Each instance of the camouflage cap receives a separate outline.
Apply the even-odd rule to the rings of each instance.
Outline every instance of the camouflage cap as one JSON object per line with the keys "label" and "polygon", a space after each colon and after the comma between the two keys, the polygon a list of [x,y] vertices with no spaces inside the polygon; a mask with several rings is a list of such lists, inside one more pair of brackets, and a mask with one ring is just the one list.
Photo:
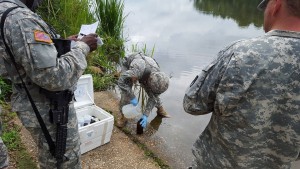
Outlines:
{"label": "camouflage cap", "polygon": [[157,94],[160,94],[164,92],[168,89],[169,83],[169,78],[165,73],[161,72],[152,72],[150,75],[150,76],[147,82],[148,82],[148,86],[150,87],[151,91]]}

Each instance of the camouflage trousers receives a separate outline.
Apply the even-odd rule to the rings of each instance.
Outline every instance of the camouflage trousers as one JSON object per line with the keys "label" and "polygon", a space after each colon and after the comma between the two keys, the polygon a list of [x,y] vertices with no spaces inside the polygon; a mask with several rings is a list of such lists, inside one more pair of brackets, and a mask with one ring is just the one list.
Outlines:
{"label": "camouflage trousers", "polygon": [[[51,154],[47,143],[43,133],[38,122],[34,112],[32,111],[21,111],[17,112],[17,113],[22,123],[30,133],[38,147],[38,157],[39,165],[41,169],[52,169],[56,168],[56,160]],[[68,128],[67,137],[66,149],[65,154],[65,159],[60,168],[67,169],[81,169],[81,163],[80,159],[81,155],[80,148],[80,142],[78,128],[78,123],[75,111],[73,104],[71,104],[69,110],[69,114],[67,128]],[[45,106],[47,104],[40,104],[36,103],[37,106],[47,128],[54,142],[55,142],[56,128],[55,124],[50,123],[49,118],[49,107]]]}
{"label": "camouflage trousers", "polygon": [[[0,168],[3,168],[8,166],[8,154],[7,149],[4,143],[3,142],[1,136],[0,139]],[[0,137],[2,134],[2,125],[1,116],[0,119]]]}
{"label": "camouflage trousers", "polygon": [[130,103],[130,99],[131,99],[129,94],[126,92],[121,91],[121,97],[119,105],[119,110],[121,111],[118,111],[122,113],[122,108],[125,104],[126,105]]}

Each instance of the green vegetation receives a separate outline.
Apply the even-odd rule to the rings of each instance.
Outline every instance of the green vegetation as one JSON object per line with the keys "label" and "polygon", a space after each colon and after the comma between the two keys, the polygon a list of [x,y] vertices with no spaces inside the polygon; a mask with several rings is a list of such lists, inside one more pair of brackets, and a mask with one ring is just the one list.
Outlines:
{"label": "green vegetation", "polygon": [[4,102],[2,101],[6,102],[9,98],[12,90],[11,88],[10,81],[8,80],[6,80],[0,77],[0,90],[1,88],[0,97],[0,102]]}
{"label": "green vegetation", "polygon": [[28,153],[26,150],[25,146],[22,144],[19,132],[20,132],[21,128],[21,127],[15,124],[14,120],[16,116],[16,114],[15,113],[11,113],[6,110],[10,110],[9,106],[5,104],[2,104],[3,110],[0,117],[3,121],[3,133],[2,137],[3,141],[7,147],[10,154],[10,159],[14,159],[16,163],[18,169],[29,169],[27,168],[33,169],[37,169],[37,165],[32,158]]}
{"label": "green vegetation", "polygon": [[106,72],[99,77],[93,76],[94,84],[94,90],[105,90],[113,86],[118,78],[116,70],[116,66],[125,55],[125,51],[124,44],[125,40],[123,38],[123,25],[125,18],[123,14],[124,8],[124,4],[122,0],[95,0],[96,3],[94,7],[95,11],[95,15],[100,22],[100,26],[97,32],[102,38],[104,42],[103,46],[97,50],[97,54],[89,60],[89,64],[97,67],[101,68],[101,70]]}
{"label": "green vegetation", "polygon": [[37,13],[41,15],[42,18],[56,30],[58,34],[59,34],[64,38],[78,33],[82,24],[90,24],[96,21],[96,20],[93,16],[93,15],[90,11],[90,7],[89,0],[45,0],[39,8],[38,7]]}
{"label": "green vegetation", "polygon": [[118,39],[122,37],[124,20],[125,19],[123,16],[124,4],[122,1],[116,0],[95,0],[97,5],[96,6],[96,15],[98,19],[101,23],[100,33],[106,34],[111,37],[117,38]]}

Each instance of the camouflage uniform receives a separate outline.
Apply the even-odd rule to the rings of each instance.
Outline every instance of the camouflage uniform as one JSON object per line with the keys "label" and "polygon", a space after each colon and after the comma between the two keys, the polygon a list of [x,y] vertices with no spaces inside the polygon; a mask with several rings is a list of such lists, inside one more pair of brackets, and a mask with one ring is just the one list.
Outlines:
{"label": "camouflage uniform", "polygon": [[[13,3],[0,1],[0,14],[9,8],[18,5],[25,8],[18,8],[9,13],[4,26],[5,38],[9,46],[12,51],[22,77],[41,115],[54,142],[55,142],[56,125],[49,122],[49,101],[44,95],[39,92],[40,87],[52,91],[60,91],[68,89],[74,90],[77,82],[87,66],[87,63],[85,58],[89,51],[89,46],[83,42],[78,41],[70,51],[57,59],[57,51],[53,43],[42,42],[35,40],[34,31],[36,30],[48,33],[53,38],[57,36],[39,16],[31,11],[22,3],[18,0],[8,0]],[[20,79],[13,66],[9,56],[5,52],[3,43],[1,37],[0,56],[0,72],[1,76],[6,78],[11,79],[13,93],[11,97],[12,111],[16,111],[22,123],[30,132],[37,144],[39,149],[39,164],[41,168],[56,168],[56,159],[49,153],[49,148],[31,105],[23,88]],[[80,143],[78,129],[78,124],[73,103],[69,105],[69,121],[67,125],[68,129],[67,144],[65,156],[68,160],[63,163],[62,168],[81,168],[80,157]]]}
{"label": "camouflage uniform", "polygon": [[[134,53],[126,57],[122,63],[122,72],[118,81],[118,85],[121,90],[120,112],[121,112],[121,109],[124,105],[129,104],[130,100],[134,98],[135,96],[133,91],[132,90],[133,83],[132,81],[132,77],[138,78],[136,79],[140,81],[144,74],[146,69],[150,71],[151,72],[159,72],[160,70],[158,65],[155,60],[150,57],[146,56],[145,56],[141,53]],[[148,96],[148,101],[147,101],[144,113],[145,115],[149,116],[149,115],[154,107],[161,107],[162,103],[159,97],[160,94],[153,93],[149,86],[150,84],[145,83],[141,82],[140,84],[144,89],[146,92]]]}
{"label": "camouflage uniform", "polygon": [[199,138],[194,144],[193,151],[195,158],[193,168],[210,169],[222,169],[226,168],[235,169],[239,169],[243,168],[248,169],[256,168],[273,169],[277,168],[286,169],[290,168],[292,162],[297,159],[300,149],[300,99],[300,71],[299,67],[300,59],[300,33],[274,30],[267,33],[264,36],[235,43],[220,52],[217,59],[210,64],[192,83],[186,92],[183,103],[185,111],[193,115],[202,115],[212,112],[212,116],[208,125]]}

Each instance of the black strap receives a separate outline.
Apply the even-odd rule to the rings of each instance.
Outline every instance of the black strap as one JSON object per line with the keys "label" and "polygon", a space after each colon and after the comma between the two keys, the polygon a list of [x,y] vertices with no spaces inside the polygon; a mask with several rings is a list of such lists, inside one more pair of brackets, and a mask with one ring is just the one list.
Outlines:
{"label": "black strap", "polygon": [[[149,78],[152,72],[156,72],[160,71],[158,70],[160,69],[153,66],[149,63],[141,52],[139,52],[139,54],[144,61],[145,61],[146,65],[146,67],[142,76],[140,80],[139,78],[139,83],[141,83],[145,85],[146,85]],[[159,65],[154,58],[152,58],[156,63],[159,68]],[[151,69],[151,68],[155,70],[153,71]]]}
{"label": "black strap", "polygon": [[1,18],[0,29],[1,27],[1,35],[3,40],[4,46],[5,44],[5,49],[7,53],[10,57],[13,63],[20,78],[23,86],[27,94],[29,100],[31,104],[37,118],[43,132],[47,142],[49,146],[50,151],[53,156],[55,155],[55,145],[52,139],[40,114],[25,84],[17,67],[17,65],[12,53],[10,49],[5,40],[4,35],[4,24],[8,13],[17,8],[23,8],[19,6],[18,6],[7,9],[5,12],[4,12]]}

